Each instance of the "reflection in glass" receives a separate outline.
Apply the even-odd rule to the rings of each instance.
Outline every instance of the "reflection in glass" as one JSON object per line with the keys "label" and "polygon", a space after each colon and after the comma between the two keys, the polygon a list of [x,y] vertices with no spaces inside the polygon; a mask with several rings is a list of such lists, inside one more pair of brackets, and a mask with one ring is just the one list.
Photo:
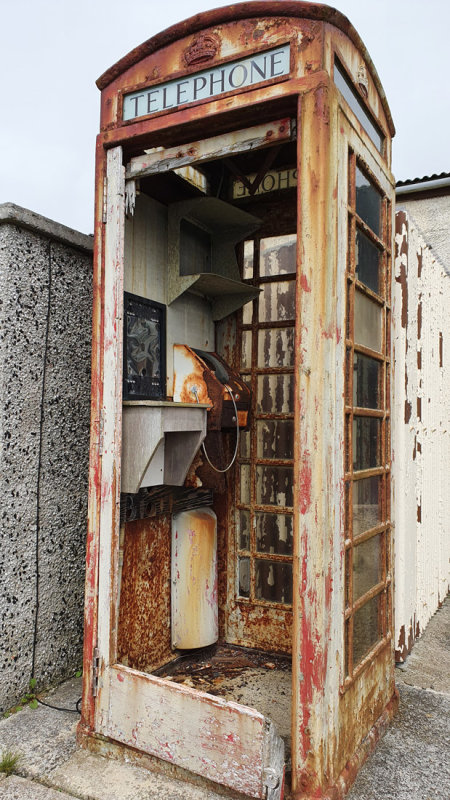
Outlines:
{"label": "reflection in glass", "polygon": [[359,353],[354,353],[353,401],[353,405],[362,408],[370,408],[374,409],[382,407],[382,399],[380,390],[381,386],[381,374],[382,367],[380,363],[376,360]]}
{"label": "reflection in glass", "polygon": [[381,500],[382,478],[378,476],[374,476],[353,482],[353,535],[354,537],[378,525],[382,522],[382,504]]}
{"label": "reflection in glass", "polygon": [[287,467],[265,466],[258,465],[256,468],[256,503],[258,504],[293,507],[293,472],[292,467]]}
{"label": "reflection in glass", "polygon": [[240,468],[241,485],[240,490],[240,495],[241,503],[246,504],[250,504],[250,464],[243,464]]}
{"label": "reflection in glass", "polygon": [[292,604],[292,564],[267,560],[255,559],[255,595],[257,599],[286,604]]}
{"label": "reflection in glass", "polygon": [[363,283],[370,289],[380,294],[381,252],[371,240],[361,231],[357,228],[356,235],[356,278]]}
{"label": "reflection in glass", "polygon": [[347,75],[345,71],[337,59],[335,59],[334,70],[334,82],[340,91],[359,121],[381,154],[383,150],[384,138],[375,121],[371,117],[367,109]]}
{"label": "reflection in glass", "polygon": [[355,471],[373,468],[381,466],[381,420],[376,418],[354,416],[353,423],[353,468]]}
{"label": "reflection in glass", "polygon": [[378,304],[357,290],[355,292],[354,315],[354,335],[355,343],[372,349],[378,352],[381,352],[382,320],[383,310]]}
{"label": "reflection in glass", "polygon": [[364,174],[358,166],[356,168],[356,212],[378,237],[380,236],[381,222],[381,208],[382,198],[380,193],[373,183]]}
{"label": "reflection in glass", "polygon": [[264,277],[291,273],[295,273],[296,269],[296,234],[288,234],[280,236],[266,238],[261,240],[260,245],[260,275]]}
{"label": "reflection in glass", "polygon": [[293,458],[294,433],[294,425],[293,420],[257,420],[257,458],[283,459],[284,458],[289,459]]}
{"label": "reflection in glass", "polygon": [[237,521],[239,549],[244,550],[250,550],[250,512],[246,510],[239,510],[237,513]]}
{"label": "reflection in glass", "polygon": [[247,557],[239,558],[239,584],[238,593],[240,597],[248,598],[250,595],[250,559]]}
{"label": "reflection in glass", "polygon": [[261,292],[259,296],[259,322],[282,321],[295,320],[295,281],[290,281],[278,281],[264,284]]}
{"label": "reflection in glass", "polygon": [[381,550],[381,536],[377,535],[355,547],[353,553],[353,600],[354,602],[374,586],[381,581],[382,577]]}
{"label": "reflection in glass", "polygon": [[280,375],[260,375],[257,379],[257,405],[256,409],[258,413],[292,413],[294,408],[294,384],[292,375],[278,374]]}
{"label": "reflection in glass", "polygon": [[258,367],[274,367],[293,366],[294,362],[294,328],[277,328],[269,330],[260,330],[258,333]]}
{"label": "reflection in glass", "polygon": [[381,619],[381,598],[378,594],[376,597],[368,601],[362,608],[355,612],[353,620],[353,662],[354,668],[362,660],[382,636]]}
{"label": "reflection in glass", "polygon": [[250,431],[241,431],[239,439],[240,450],[240,454],[241,458],[250,458]]}
{"label": "reflection in glass", "polygon": [[291,555],[293,551],[293,522],[291,514],[263,513],[259,511],[256,515],[256,548],[258,552],[268,553],[272,553],[280,555]]}

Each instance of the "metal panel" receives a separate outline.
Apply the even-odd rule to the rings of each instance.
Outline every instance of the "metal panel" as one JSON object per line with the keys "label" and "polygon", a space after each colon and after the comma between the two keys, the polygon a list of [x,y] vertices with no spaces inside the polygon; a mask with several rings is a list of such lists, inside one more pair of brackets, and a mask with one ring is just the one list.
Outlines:
{"label": "metal panel", "polygon": [[171,580],[172,586],[171,605],[172,647],[179,649],[190,649],[212,645],[218,638],[217,531],[217,519],[213,510],[208,507],[176,513],[172,519],[172,537]]}
{"label": "metal panel", "polygon": [[279,748],[283,745],[271,746],[268,739],[276,735],[267,720],[256,710],[179,685],[123,667],[115,666],[108,672],[108,693],[110,697],[110,713],[103,713],[99,732],[116,740],[253,797],[262,798],[266,796],[263,771],[271,767],[278,771],[277,780],[281,788]]}

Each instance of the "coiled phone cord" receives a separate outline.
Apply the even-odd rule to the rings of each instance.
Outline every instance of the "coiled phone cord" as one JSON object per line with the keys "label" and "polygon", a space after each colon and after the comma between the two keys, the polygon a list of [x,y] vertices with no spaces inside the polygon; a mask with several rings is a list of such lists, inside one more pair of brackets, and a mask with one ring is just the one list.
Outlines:
{"label": "coiled phone cord", "polygon": [[[236,459],[239,442],[239,424],[237,408],[232,390],[229,385],[225,384],[223,385],[228,391],[231,397],[235,412],[236,426],[236,440],[234,454],[228,466],[223,469],[217,468],[211,461],[206,450],[204,443],[202,443],[202,449],[207,461],[213,470],[219,473],[224,473],[230,470]],[[196,399],[197,403],[199,403],[197,386],[192,386],[191,391]]]}

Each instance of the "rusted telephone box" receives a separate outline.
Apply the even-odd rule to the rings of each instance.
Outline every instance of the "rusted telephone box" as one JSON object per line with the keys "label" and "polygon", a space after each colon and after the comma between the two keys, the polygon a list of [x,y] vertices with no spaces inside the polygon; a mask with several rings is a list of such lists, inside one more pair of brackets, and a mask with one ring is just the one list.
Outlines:
{"label": "rusted telephone box", "polygon": [[223,785],[236,794],[258,798],[341,797],[396,706],[393,672],[390,490],[390,318],[393,179],[390,169],[393,123],[378,76],[360,38],[346,18],[325,5],[286,1],[242,3],[204,13],[162,32],[134,50],[101,76],[101,129],[97,143],[92,420],[83,710],[79,733],[84,745],[106,752],[117,748],[153,767]]}

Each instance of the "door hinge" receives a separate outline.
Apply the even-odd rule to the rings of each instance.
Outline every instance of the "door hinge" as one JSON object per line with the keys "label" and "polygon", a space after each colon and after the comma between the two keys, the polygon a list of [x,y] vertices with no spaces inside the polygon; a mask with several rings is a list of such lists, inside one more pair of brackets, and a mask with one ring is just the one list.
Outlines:
{"label": "door hinge", "polygon": [[98,647],[95,647],[93,653],[92,678],[92,693],[95,698],[98,694],[99,684],[101,664],[100,652]]}
{"label": "door hinge", "polygon": [[103,205],[102,220],[105,225],[107,221],[107,176],[105,176],[103,182]]}

